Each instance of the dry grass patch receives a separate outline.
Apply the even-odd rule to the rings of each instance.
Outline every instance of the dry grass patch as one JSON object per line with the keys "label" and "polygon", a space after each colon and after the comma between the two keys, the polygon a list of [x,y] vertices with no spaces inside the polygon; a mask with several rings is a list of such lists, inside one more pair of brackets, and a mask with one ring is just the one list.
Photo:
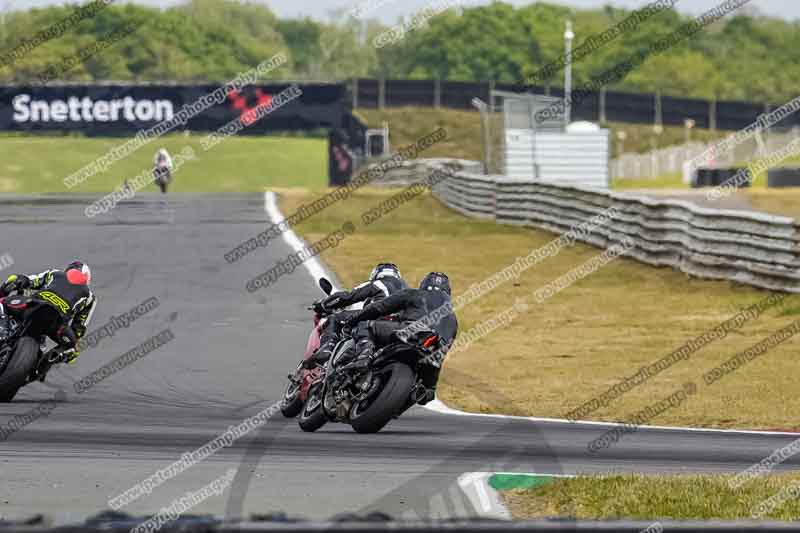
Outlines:
{"label": "dry grass patch", "polygon": [[765,188],[749,190],[745,193],[753,208],[771,214],[800,218],[800,188],[768,189]]}

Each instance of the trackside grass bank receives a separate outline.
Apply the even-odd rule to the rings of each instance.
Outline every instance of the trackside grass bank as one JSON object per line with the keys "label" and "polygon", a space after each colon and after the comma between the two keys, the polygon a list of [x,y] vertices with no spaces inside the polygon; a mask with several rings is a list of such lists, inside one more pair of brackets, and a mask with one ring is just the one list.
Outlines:
{"label": "trackside grass bank", "polygon": [[655,522],[660,519],[685,520],[746,520],[765,519],[791,521],[800,518],[800,474],[782,474],[761,476],[739,487],[731,486],[732,475],[711,475],[640,475],[584,476],[572,478],[551,478],[549,482],[532,484],[531,488],[519,488],[501,492],[505,503],[515,518],[561,517],[583,519],[635,519]]}
{"label": "trackside grass bank", "polygon": [[[170,192],[232,192],[263,191],[265,187],[286,186],[323,187],[327,185],[327,140],[287,137],[231,137],[205,152],[201,145],[202,135],[169,135],[156,140],[71,189],[66,188],[63,179],[116,147],[125,143],[129,138],[94,138],[58,136],[0,136],[0,193],[18,193],[109,192],[121,186],[125,179],[131,180],[144,171],[152,171],[153,154],[163,146],[174,156],[187,146],[192,148],[197,157],[175,173]],[[149,185],[144,191],[159,191],[155,185]]]}
{"label": "trackside grass bank", "polygon": [[[476,160],[482,159],[482,149],[480,121],[478,111],[414,106],[385,108],[382,112],[376,109],[358,108],[357,112],[370,127],[380,128],[385,121],[389,124],[392,146],[402,146],[413,142],[423,135],[440,127],[447,129],[450,135],[447,141],[431,148],[429,157],[455,157]],[[618,149],[618,132],[624,132],[626,138],[624,148],[625,152],[645,152],[652,149],[652,141],[657,140],[657,146],[664,147],[685,142],[685,130],[683,126],[665,126],[660,136],[655,136],[652,125],[612,122],[603,126],[611,130],[612,154],[616,154]],[[731,132],[694,129],[694,139],[707,142],[724,137]],[[499,119],[492,122],[495,128],[499,128],[501,123]],[[496,138],[494,150],[500,149],[499,138]]]}
{"label": "trackside grass bank", "polygon": [[[779,300],[729,327],[739,312],[768,298],[772,293],[733,283],[694,279],[668,268],[654,268],[623,258],[614,259],[538,304],[533,299],[534,292],[598,256],[602,251],[576,243],[541,261],[458,310],[461,339],[473,338],[472,343],[448,357],[439,394],[448,405],[470,411],[560,418],[598,397],[608,399],[580,412],[584,419],[708,427],[782,429],[800,427],[794,406],[800,399],[796,378],[800,365],[797,361],[797,340],[791,336],[749,357],[737,355],[800,318],[800,301],[794,296]],[[309,243],[352,220],[357,230],[321,256],[349,287],[363,280],[378,261],[398,262],[409,282],[415,285],[428,270],[449,272],[456,296],[556,238],[552,233],[469,219],[451,211],[425,192],[367,225],[361,217],[399,191],[362,190],[315,215],[295,228]],[[281,191],[281,210],[288,217],[300,206],[319,197],[320,193],[297,189]],[[691,381],[697,390],[675,407],[654,409]],[[517,301],[528,303],[509,321],[495,320]],[[726,374],[710,383],[703,377],[725,364]],[[607,392],[626,379],[634,384],[618,395]],[[678,358],[670,355],[683,348]]]}

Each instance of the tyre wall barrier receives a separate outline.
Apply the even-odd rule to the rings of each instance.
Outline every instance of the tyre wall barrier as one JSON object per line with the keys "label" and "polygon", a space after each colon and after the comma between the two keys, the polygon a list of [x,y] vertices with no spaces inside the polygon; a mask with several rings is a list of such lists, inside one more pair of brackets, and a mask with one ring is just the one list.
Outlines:
{"label": "tyre wall barrier", "polygon": [[[721,186],[733,178],[736,174],[745,169],[739,168],[699,168],[696,172],[696,178],[692,186],[696,188],[701,187],[712,187]],[[750,187],[752,179],[744,181],[738,180],[732,180],[730,184],[735,184],[736,188]]]}
{"label": "tyre wall barrier", "polygon": [[768,170],[768,187],[772,188],[793,187],[800,187],[800,168],[796,167],[784,167],[782,168],[776,168]]}
{"label": "tyre wall barrier", "polygon": [[[578,234],[576,240],[604,249],[632,238],[634,245],[626,254],[629,258],[654,266],[667,266],[696,277],[732,281],[766,289],[789,292],[800,292],[800,262],[798,226],[794,219],[754,212],[717,209],[699,206],[683,200],[651,198],[643,195],[499,176],[489,176],[459,171],[434,186],[434,195],[447,206],[466,216],[493,219],[498,223],[534,227],[561,235],[601,213],[608,215],[609,222]],[[431,167],[446,165],[443,159],[436,162],[416,165],[416,171],[429,172]]]}

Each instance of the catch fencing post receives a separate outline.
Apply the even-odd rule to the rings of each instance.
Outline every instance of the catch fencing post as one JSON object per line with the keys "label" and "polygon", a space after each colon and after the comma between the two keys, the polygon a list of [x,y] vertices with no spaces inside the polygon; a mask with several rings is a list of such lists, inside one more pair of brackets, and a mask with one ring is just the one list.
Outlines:
{"label": "catch fencing post", "polygon": [[711,99],[709,102],[709,128],[712,132],[716,132],[717,126],[717,104],[716,99]]}
{"label": "catch fencing post", "polygon": [[599,118],[598,122],[601,124],[605,124],[607,122],[606,115],[606,87],[601,87],[599,94]]}
{"label": "catch fencing post", "polygon": [[491,155],[490,146],[489,123],[488,108],[487,104],[477,97],[472,99],[472,105],[480,112],[481,130],[483,141],[484,173],[487,175],[490,173],[489,168],[490,159]]}
{"label": "catch fencing post", "polygon": [[660,127],[663,123],[662,100],[660,89],[655,93],[655,102],[654,123],[654,127]]}

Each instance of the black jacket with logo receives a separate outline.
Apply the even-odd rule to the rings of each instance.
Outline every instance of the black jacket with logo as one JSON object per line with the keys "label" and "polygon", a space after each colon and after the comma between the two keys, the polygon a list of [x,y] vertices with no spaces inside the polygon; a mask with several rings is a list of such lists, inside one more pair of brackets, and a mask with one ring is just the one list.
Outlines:
{"label": "black jacket with logo", "polygon": [[91,320],[96,304],[96,298],[88,286],[72,284],[68,281],[64,272],[59,270],[50,270],[35,275],[25,276],[30,280],[30,284],[25,288],[36,291],[36,296],[49,302],[61,312],[65,324],[71,326],[77,337],[81,338],[85,333],[87,327]]}
{"label": "black jacket with logo", "polygon": [[367,320],[374,320],[391,315],[395,316],[400,323],[408,324],[416,322],[427,323],[426,317],[434,316],[438,318],[434,323],[428,325],[442,340],[445,345],[450,346],[455,339],[458,331],[458,322],[452,307],[450,296],[443,291],[433,290],[410,289],[405,289],[373,303],[365,307],[350,319],[349,323],[355,323]]}

